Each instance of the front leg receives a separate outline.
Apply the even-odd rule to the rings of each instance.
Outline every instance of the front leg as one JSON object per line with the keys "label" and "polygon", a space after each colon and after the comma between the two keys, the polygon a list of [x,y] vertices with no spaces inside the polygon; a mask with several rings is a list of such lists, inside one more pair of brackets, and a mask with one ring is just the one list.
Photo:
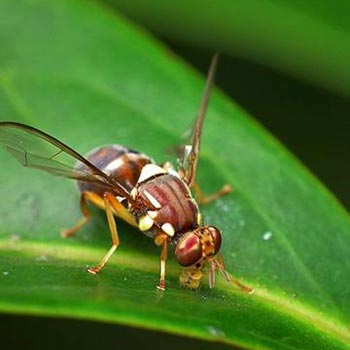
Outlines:
{"label": "front leg", "polygon": [[180,283],[181,287],[192,289],[197,289],[199,288],[202,277],[202,273],[201,269],[193,268],[189,267],[191,268],[184,268],[179,278]]}

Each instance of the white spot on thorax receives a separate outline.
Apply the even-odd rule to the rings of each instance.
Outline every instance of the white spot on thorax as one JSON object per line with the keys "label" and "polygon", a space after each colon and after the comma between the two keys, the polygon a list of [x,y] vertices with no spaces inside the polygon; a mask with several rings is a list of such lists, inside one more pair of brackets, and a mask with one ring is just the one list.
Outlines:
{"label": "white spot on thorax", "polygon": [[175,232],[174,227],[169,223],[164,223],[161,227],[162,229],[168,236],[173,237]]}
{"label": "white spot on thorax", "polygon": [[153,220],[157,217],[158,211],[147,211],[147,215],[151,217]]}
{"label": "white spot on thorax", "polygon": [[138,180],[138,183],[140,183],[146,180],[155,175],[161,174],[165,174],[166,172],[164,169],[157,165],[150,163],[152,164],[147,164],[142,168],[140,176]]}
{"label": "white spot on thorax", "polygon": [[138,226],[141,231],[147,231],[153,226],[154,222],[154,220],[147,214],[141,217],[140,217],[139,221]]}
{"label": "white spot on thorax", "polygon": [[144,190],[143,193],[147,198],[152,205],[157,209],[160,209],[161,207],[161,205],[155,197],[148,192],[149,191]]}

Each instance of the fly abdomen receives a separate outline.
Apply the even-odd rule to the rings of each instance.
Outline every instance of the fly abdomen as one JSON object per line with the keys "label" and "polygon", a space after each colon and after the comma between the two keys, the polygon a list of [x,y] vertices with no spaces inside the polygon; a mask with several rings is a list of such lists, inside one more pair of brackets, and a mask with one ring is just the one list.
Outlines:
{"label": "fly abdomen", "polygon": [[149,203],[156,215],[154,215],[154,226],[150,229],[156,233],[161,229],[171,236],[175,238],[185,232],[192,230],[198,226],[198,219],[199,211],[198,206],[192,197],[188,187],[179,177],[170,173],[165,173],[138,184],[137,188],[138,198],[141,203]]}
{"label": "fly abdomen", "polygon": [[[120,145],[106,145],[94,149],[87,154],[86,158],[94,165],[113,179],[122,185],[126,190],[130,191],[135,186],[140,175],[141,171],[145,164],[152,163],[152,159],[146,155],[129,149]],[[100,184],[91,183],[83,181],[78,181],[77,183],[80,191],[91,191],[102,196],[104,192],[110,189]],[[83,170],[86,166],[84,165],[79,165],[76,169]]]}

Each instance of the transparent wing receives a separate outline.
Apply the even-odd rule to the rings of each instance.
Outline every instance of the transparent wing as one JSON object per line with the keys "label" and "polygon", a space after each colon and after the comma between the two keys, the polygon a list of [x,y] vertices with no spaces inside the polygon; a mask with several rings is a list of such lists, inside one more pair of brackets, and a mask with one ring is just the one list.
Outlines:
{"label": "transparent wing", "polygon": [[51,136],[35,128],[24,124],[13,122],[0,122],[0,144],[20,162],[23,166],[42,170],[58,176],[100,184],[111,189],[112,192],[130,199],[128,191],[120,184],[99,169],[78,153],[68,146]]}
{"label": "transparent wing", "polygon": [[180,174],[188,185],[190,188],[192,186],[195,180],[197,166],[198,162],[200,147],[203,123],[208,104],[216,70],[218,59],[218,54],[215,54],[212,59],[210,67],[208,73],[205,87],[199,111],[192,130],[191,135],[191,141],[187,144],[179,146],[177,150],[180,168],[179,171]]}

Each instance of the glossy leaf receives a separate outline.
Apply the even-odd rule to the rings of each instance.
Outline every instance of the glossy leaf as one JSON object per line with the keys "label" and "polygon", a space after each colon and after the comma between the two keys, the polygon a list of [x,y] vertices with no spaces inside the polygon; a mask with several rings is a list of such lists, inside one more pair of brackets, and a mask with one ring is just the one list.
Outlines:
{"label": "glossy leaf", "polygon": [[[0,151],[0,217],[0,267],[0,308],[3,312],[74,317],[114,322],[210,340],[216,339],[229,344],[250,348],[309,349],[349,349],[350,265],[349,260],[350,228],[348,216],[332,195],[275,140],[253,120],[218,91],[214,91],[204,129],[198,181],[207,194],[228,183],[234,187],[233,193],[202,209],[205,220],[224,231],[223,253],[228,270],[245,283],[255,288],[253,296],[243,293],[219,278],[217,288],[210,290],[206,280],[200,290],[192,292],[178,286],[179,267],[171,255],[167,267],[168,290],[164,293],[157,292],[155,286],[158,280],[159,249],[144,235],[123,223],[118,223],[122,244],[108,266],[97,277],[85,273],[85,266],[96,264],[109,247],[110,241],[104,214],[93,209],[93,220],[71,239],[62,240],[59,235],[60,229],[71,225],[79,218],[78,195],[73,183],[22,167],[4,151]],[[22,0],[15,2],[4,0],[0,2],[1,25],[0,76],[0,119],[24,122],[48,132],[83,154],[99,144],[119,143],[141,150],[161,162],[167,160],[164,149],[177,143],[181,135],[191,124],[196,114],[204,83],[202,78],[151,37],[110,10],[96,3],[74,0]]]}

